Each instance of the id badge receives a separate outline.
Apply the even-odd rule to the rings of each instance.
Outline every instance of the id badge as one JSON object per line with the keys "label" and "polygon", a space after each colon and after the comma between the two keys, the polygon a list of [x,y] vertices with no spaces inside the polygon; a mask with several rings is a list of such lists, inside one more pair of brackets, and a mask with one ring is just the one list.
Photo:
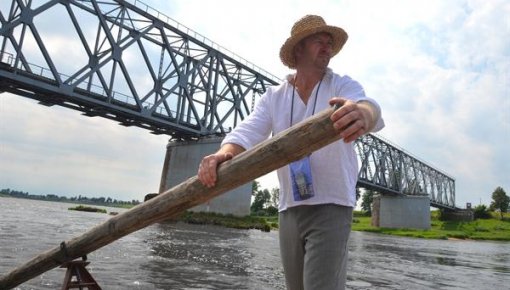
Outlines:
{"label": "id badge", "polygon": [[289,168],[290,166],[291,179],[293,195],[295,201],[299,201],[308,199],[314,196],[314,193],[312,181],[312,177],[310,164],[310,160],[309,156],[308,156],[300,160],[290,163]]}

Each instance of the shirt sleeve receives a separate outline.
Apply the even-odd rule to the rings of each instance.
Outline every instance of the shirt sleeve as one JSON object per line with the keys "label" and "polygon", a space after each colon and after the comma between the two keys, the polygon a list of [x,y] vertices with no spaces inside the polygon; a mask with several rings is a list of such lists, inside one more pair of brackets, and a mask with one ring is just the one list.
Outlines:
{"label": "shirt sleeve", "polygon": [[343,76],[341,81],[337,81],[336,91],[337,89],[336,95],[339,96],[344,97],[351,100],[355,102],[365,101],[369,102],[374,105],[379,112],[379,117],[374,127],[370,132],[376,132],[384,128],[385,124],[381,113],[381,109],[378,103],[374,99],[367,97],[363,88],[360,83],[354,80],[347,76]]}
{"label": "shirt sleeve", "polygon": [[251,113],[226,136],[222,142],[222,145],[229,143],[238,145],[247,150],[268,138],[272,130],[271,106],[270,105],[272,97],[272,88],[268,88],[266,92],[257,103],[253,112]]}

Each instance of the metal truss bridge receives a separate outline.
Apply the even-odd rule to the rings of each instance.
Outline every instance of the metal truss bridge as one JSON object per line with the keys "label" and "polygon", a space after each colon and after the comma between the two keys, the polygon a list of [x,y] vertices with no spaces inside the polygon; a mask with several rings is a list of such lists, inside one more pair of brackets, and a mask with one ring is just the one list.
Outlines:
{"label": "metal truss bridge", "polygon": [[[12,0],[0,2],[0,92],[7,92],[34,99],[46,106],[58,105],[80,111],[86,116],[98,116],[114,120],[125,126],[136,126],[150,130],[153,134],[166,134],[177,140],[199,139],[211,135],[224,136],[251,112],[255,103],[268,87],[279,83],[280,79],[261,69],[192,30],[137,0]],[[374,135],[367,135],[354,142],[361,166],[359,174],[358,186],[384,194],[409,195],[429,195],[432,206],[455,210],[455,183],[452,178]]]}

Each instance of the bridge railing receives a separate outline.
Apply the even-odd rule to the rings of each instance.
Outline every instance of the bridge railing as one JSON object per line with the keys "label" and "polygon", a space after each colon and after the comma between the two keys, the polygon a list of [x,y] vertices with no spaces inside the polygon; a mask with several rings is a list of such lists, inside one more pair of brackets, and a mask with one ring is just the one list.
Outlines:
{"label": "bridge railing", "polygon": [[13,66],[14,60],[14,56],[13,54],[8,52],[0,51],[0,62],[5,64],[11,67]]}
{"label": "bridge railing", "polygon": [[216,43],[215,42],[183,24],[169,17],[163,13],[139,0],[124,0],[130,3],[149,14],[156,16],[159,19],[183,32],[190,36],[191,36],[206,45],[230,57],[237,62],[242,64],[250,68],[254,71],[264,75],[275,82],[280,84],[281,79],[277,77],[265,70],[257,66],[256,65],[228,49]]}
{"label": "bridge railing", "polygon": [[125,0],[123,1],[129,3],[150,15],[154,16],[160,20],[181,31],[187,35],[216,50],[231,58],[235,61],[242,64],[247,67],[258,73],[262,74],[276,83],[281,82],[281,79],[268,72],[268,71],[263,69],[228,49],[222,46],[203,35],[199,33],[185,25],[173,19],[165,14],[143,2],[139,0]]}

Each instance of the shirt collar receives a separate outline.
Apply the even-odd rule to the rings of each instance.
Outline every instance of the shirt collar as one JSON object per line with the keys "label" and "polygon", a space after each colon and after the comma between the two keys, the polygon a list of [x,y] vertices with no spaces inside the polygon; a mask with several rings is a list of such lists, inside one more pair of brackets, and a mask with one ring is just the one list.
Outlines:
{"label": "shirt collar", "polygon": [[[294,78],[295,77],[295,73],[290,74],[286,75],[285,79],[287,83],[290,83]],[[330,70],[329,66],[326,70],[326,72],[324,78],[329,77],[333,72],[331,68]]]}

